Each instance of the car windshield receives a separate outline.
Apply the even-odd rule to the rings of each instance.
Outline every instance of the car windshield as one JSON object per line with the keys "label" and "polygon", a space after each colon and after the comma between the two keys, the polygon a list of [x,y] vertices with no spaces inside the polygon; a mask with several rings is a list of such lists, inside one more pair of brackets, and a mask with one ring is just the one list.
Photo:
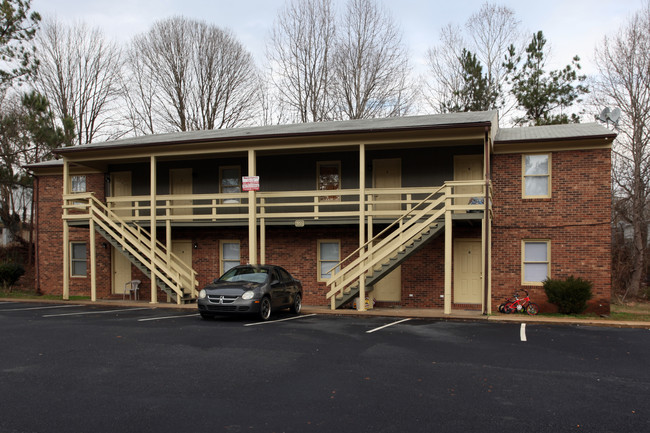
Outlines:
{"label": "car windshield", "polygon": [[263,283],[266,279],[268,273],[268,269],[248,267],[242,268],[234,268],[228,271],[224,274],[217,280],[220,282],[231,282],[244,281],[258,283]]}

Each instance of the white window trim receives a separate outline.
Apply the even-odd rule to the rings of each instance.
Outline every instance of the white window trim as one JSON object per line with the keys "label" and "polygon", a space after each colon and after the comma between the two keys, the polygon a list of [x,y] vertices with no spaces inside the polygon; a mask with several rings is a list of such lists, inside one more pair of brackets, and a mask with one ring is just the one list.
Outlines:
{"label": "white window trim", "polygon": [[[525,265],[529,263],[532,264],[539,263],[543,263],[547,265],[547,274],[546,278],[551,278],[551,243],[550,239],[523,239],[521,245],[521,284],[528,286],[543,286],[543,281],[538,282],[536,281],[525,281]],[[543,261],[535,261],[525,262],[525,249],[527,243],[545,243],[547,248],[547,260],[542,262]]]}
{"label": "white window trim", "polygon": [[[538,199],[551,198],[552,196],[551,186],[552,186],[552,153],[527,153],[522,155],[522,167],[521,171],[522,175],[521,177],[522,187],[522,198],[527,199]],[[525,171],[526,169],[526,157],[535,155],[546,155],[548,158],[547,168],[548,170],[547,174],[543,175],[526,175]],[[547,187],[548,195],[526,195],[526,177],[547,177]]]}

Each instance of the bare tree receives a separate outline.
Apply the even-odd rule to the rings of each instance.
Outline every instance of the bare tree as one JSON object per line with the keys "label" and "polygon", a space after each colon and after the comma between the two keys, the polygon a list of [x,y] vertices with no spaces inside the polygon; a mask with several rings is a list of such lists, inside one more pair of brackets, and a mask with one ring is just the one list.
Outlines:
{"label": "bare tree", "polygon": [[507,115],[514,105],[506,90],[506,70],[503,63],[510,44],[519,47],[523,45],[523,37],[519,30],[520,22],[513,11],[507,7],[485,2],[479,10],[470,16],[463,28],[449,24],[441,30],[441,43],[429,50],[427,55],[431,77],[429,102],[434,110],[443,111],[442,107],[461,106],[461,102],[456,100],[462,92],[465,83],[464,76],[468,72],[463,70],[463,50],[475,56],[485,74],[485,81],[491,86],[485,93],[489,95],[499,95],[494,107],[503,109],[502,114]]}
{"label": "bare tree", "polygon": [[461,28],[452,24],[448,24],[440,30],[440,43],[427,51],[427,62],[429,67],[429,71],[432,79],[428,84],[428,92],[426,98],[433,109],[438,112],[445,111],[444,106],[461,106],[460,93],[463,86],[463,70],[461,60],[462,50],[465,44]]}
{"label": "bare tree", "polygon": [[293,0],[280,12],[272,30],[267,51],[267,56],[270,66],[270,79],[282,103],[295,112],[296,120],[302,122],[327,120],[332,118],[333,102],[331,93],[333,86],[332,58],[335,39],[335,19],[332,9],[331,0]]}
{"label": "bare tree", "polygon": [[180,17],[157,21],[148,32],[134,38],[128,60],[127,99],[129,107],[130,124],[136,133],[151,133],[163,131],[179,131],[213,129],[233,127],[252,122],[259,109],[259,77],[252,58],[231,32],[203,22]]}
{"label": "bare tree", "polygon": [[466,24],[466,28],[472,43],[472,48],[478,59],[485,68],[487,80],[495,87],[491,90],[498,93],[506,86],[506,77],[507,71],[504,65],[504,58],[510,45],[516,45],[523,40],[522,34],[519,29],[520,23],[513,10],[507,7],[485,2],[481,7],[480,10],[470,16]]}
{"label": "bare tree", "polygon": [[334,60],[338,107],[343,118],[353,119],[396,116],[405,114],[409,107],[412,99],[411,86],[408,80],[409,73],[408,54],[402,42],[402,35],[389,13],[373,0],[349,0],[346,13],[340,26],[336,40]]}
{"label": "bare tree", "polygon": [[74,123],[75,137],[76,144],[90,143],[99,136],[113,134],[116,126],[113,103],[120,94],[119,82],[121,62],[121,52],[117,45],[107,41],[98,29],[90,29],[82,23],[68,27],[55,20],[44,22],[41,32],[36,37],[37,57],[40,63],[34,86],[51,102],[58,117],[64,122],[71,118]]}
{"label": "bare tree", "polygon": [[630,225],[633,232],[632,269],[626,293],[633,296],[638,295],[645,270],[647,255],[648,213],[647,204],[650,194],[650,2],[646,2],[643,9],[634,14],[615,36],[605,37],[596,50],[595,58],[599,73],[594,86],[596,102],[603,106],[614,106],[620,108],[622,114],[619,124],[619,134],[614,147],[613,158],[613,173],[614,193],[617,198],[615,202],[615,211],[618,217]]}

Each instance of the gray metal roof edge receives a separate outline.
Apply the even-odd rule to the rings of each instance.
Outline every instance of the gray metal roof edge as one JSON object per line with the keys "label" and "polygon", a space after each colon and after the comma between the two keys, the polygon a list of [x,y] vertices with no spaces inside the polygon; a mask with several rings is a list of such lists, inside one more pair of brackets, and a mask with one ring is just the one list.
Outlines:
{"label": "gray metal roof edge", "polygon": [[208,142],[213,141],[226,141],[322,135],[336,135],[343,134],[426,129],[437,129],[486,125],[493,125],[498,116],[497,112],[493,110],[480,112],[455,113],[356,120],[305,123],[212,130],[179,132],[143,136],[98,143],[93,143],[72,147],[65,147],[54,150],[56,154],[113,148],[150,146]]}

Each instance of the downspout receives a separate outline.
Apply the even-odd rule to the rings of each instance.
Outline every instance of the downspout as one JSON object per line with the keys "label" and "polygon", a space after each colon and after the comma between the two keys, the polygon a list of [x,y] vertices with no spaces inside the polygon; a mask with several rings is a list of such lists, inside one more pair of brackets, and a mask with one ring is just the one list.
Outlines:
{"label": "downspout", "polygon": [[484,150],[485,172],[485,187],[484,210],[484,228],[485,232],[484,235],[485,239],[483,256],[484,264],[484,268],[483,289],[484,293],[483,314],[487,315],[489,310],[488,303],[490,300],[488,295],[489,291],[489,281],[491,277],[489,265],[490,261],[488,256],[490,251],[490,246],[491,239],[490,235],[491,227],[489,223],[490,219],[489,208],[489,190],[491,182],[491,166],[489,142],[489,132],[490,128],[486,126],[484,136]]}
{"label": "downspout", "polygon": [[39,177],[34,175],[34,192],[32,202],[32,225],[31,232],[33,233],[34,257],[35,281],[35,290],[37,294],[41,294],[40,287],[40,281],[39,252],[39,245],[38,241],[39,237],[38,222],[39,224],[38,211],[39,208],[38,203],[39,196],[38,192],[39,188]]}

